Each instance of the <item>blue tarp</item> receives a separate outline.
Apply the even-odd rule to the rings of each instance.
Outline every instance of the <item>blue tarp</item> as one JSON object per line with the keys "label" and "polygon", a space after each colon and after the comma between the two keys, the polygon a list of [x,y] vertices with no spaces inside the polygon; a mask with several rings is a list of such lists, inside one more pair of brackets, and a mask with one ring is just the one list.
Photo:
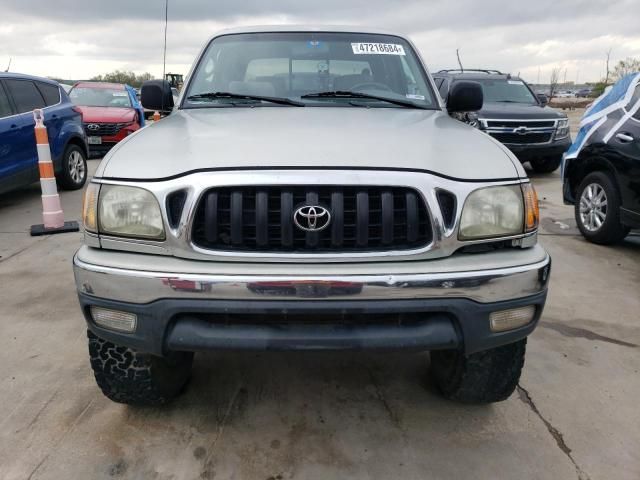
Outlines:
{"label": "blue tarp", "polygon": [[590,107],[585,111],[580,124],[580,129],[573,143],[564,156],[565,160],[575,158],[585,145],[595,142],[602,142],[607,143],[616,132],[640,107],[640,99],[632,104],[631,103],[636,88],[640,83],[640,73],[627,74],[602,95],[596,99]]}

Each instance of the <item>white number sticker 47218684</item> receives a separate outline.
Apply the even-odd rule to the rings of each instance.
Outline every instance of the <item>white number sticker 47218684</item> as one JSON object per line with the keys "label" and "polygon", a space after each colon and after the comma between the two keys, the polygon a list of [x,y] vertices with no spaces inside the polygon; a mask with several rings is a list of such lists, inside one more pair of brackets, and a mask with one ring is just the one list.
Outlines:
{"label": "white number sticker 47218684", "polygon": [[395,44],[373,43],[351,43],[352,49],[354,54],[372,54],[395,55],[405,55],[404,49],[402,45]]}

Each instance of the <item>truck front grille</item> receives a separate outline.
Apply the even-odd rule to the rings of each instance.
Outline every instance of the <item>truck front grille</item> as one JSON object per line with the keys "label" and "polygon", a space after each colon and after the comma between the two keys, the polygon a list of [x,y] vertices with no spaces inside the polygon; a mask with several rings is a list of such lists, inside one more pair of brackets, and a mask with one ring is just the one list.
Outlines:
{"label": "truck front grille", "polygon": [[480,119],[480,123],[483,131],[502,143],[514,145],[539,144],[550,143],[556,130],[556,120],[526,120],[522,119],[508,120]]}
{"label": "truck front grille", "polygon": [[518,120],[486,120],[486,124],[487,128],[517,128],[523,126],[530,128],[555,128],[555,120],[526,121]]}
{"label": "truck front grille", "polygon": [[[421,195],[414,189],[402,187],[357,186],[241,186],[212,188],[206,191],[201,198],[195,213],[192,234],[193,243],[203,249],[253,252],[306,253],[401,250],[425,247],[432,241],[431,223],[427,207]],[[327,227],[319,231],[305,231],[294,223],[294,213],[303,206],[318,206],[329,211],[331,219]]]}
{"label": "truck front grille", "polygon": [[489,132],[491,136],[500,142],[506,144],[529,144],[546,143],[551,140],[552,133],[529,133],[525,134],[511,133],[499,133]]}

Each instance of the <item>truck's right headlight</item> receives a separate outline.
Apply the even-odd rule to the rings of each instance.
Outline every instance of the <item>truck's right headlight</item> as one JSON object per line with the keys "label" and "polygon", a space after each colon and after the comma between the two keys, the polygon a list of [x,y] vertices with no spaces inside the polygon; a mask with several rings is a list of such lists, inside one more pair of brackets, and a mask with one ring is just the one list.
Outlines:
{"label": "truck's right headlight", "polygon": [[466,199],[462,212],[458,237],[462,240],[473,240],[522,234],[524,226],[524,210],[523,193],[519,185],[507,185],[482,188],[474,191]]}
{"label": "truck's right headlight", "polygon": [[109,185],[103,184],[100,190],[98,214],[99,233],[104,234],[160,240],[165,238],[163,223],[159,204],[152,193],[141,188],[118,185]]}

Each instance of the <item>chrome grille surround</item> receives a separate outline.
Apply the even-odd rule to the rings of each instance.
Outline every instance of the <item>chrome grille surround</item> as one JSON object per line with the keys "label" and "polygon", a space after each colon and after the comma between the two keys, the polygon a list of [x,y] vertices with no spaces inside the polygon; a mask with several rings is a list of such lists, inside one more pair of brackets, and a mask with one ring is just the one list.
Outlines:
{"label": "chrome grille surround", "polygon": [[[447,257],[463,246],[511,239],[514,246],[526,247],[536,244],[536,232],[497,238],[469,241],[458,240],[458,229],[462,209],[468,195],[475,190],[490,186],[528,183],[527,178],[499,181],[464,181],[448,179],[424,172],[389,170],[356,170],[272,169],[266,170],[231,170],[195,172],[176,178],[158,181],[130,181],[93,178],[93,183],[126,185],[143,188],[153,193],[161,207],[166,236],[165,241],[151,241],[99,235],[98,241],[102,248],[165,255],[198,260],[247,262],[296,262],[319,263],[417,260]],[[193,224],[197,207],[204,193],[213,187],[243,186],[247,185],[261,186],[278,185],[326,185],[340,186],[377,185],[385,187],[403,187],[415,189],[422,197],[427,206],[432,232],[432,240],[422,248],[372,252],[288,253],[223,251],[200,248],[192,240]],[[177,191],[186,191],[186,197],[182,214],[174,229],[169,221],[166,208],[168,196]],[[453,193],[456,197],[455,222],[445,222],[438,203],[437,192],[443,190]],[[92,236],[91,244],[96,246],[96,238]]]}
{"label": "chrome grille surround", "polygon": [[[506,119],[480,118],[478,121],[480,125],[480,130],[490,135],[500,141],[501,136],[505,138],[517,139],[521,141],[506,141],[501,143],[508,145],[540,145],[549,144],[553,142],[559,119]],[[530,134],[532,139],[536,139],[536,141],[527,141]],[[549,138],[541,142],[540,138]]]}
{"label": "chrome grille surround", "polygon": [[83,123],[84,132],[89,136],[114,136],[118,134],[120,130],[132,122],[116,123],[88,122]]}
{"label": "chrome grille surround", "polygon": [[[413,189],[361,185],[340,187],[319,185],[285,186],[259,186],[213,187],[205,193],[196,212],[192,237],[193,243],[208,250],[246,251],[250,252],[265,251],[280,253],[300,253],[405,250],[419,248],[430,243],[432,234],[428,213],[423,198]],[[326,228],[310,230],[300,223],[295,213],[303,208],[324,209],[327,217]]]}

